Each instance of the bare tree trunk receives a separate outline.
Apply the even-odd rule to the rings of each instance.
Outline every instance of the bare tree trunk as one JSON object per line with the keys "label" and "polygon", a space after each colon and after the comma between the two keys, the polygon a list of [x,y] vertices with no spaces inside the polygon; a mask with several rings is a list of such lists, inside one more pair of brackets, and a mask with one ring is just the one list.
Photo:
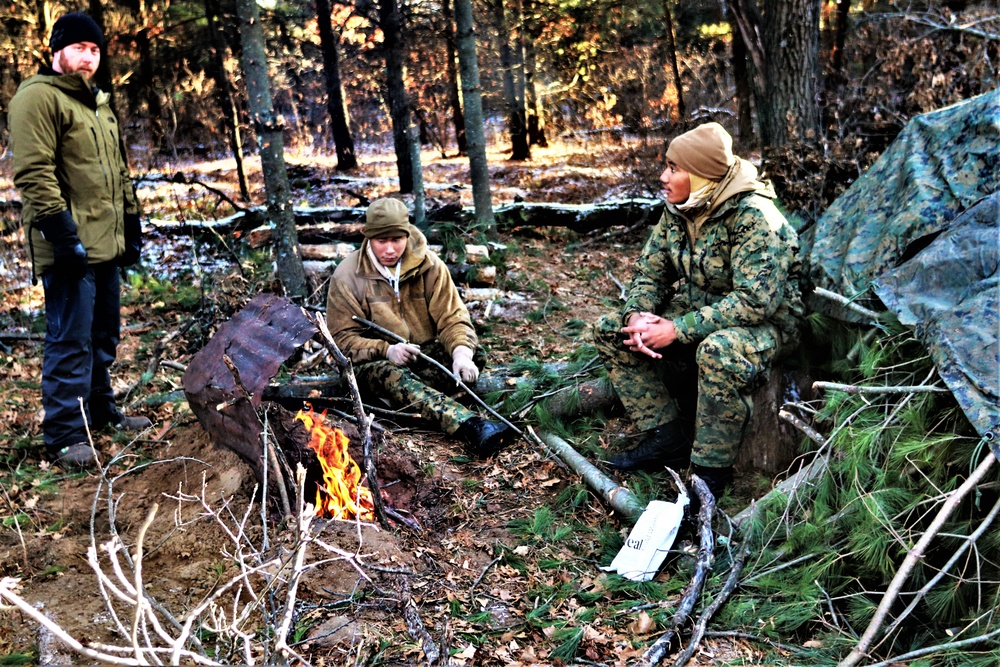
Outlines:
{"label": "bare tree trunk", "polygon": [[399,181],[399,189],[401,193],[413,193],[413,168],[410,144],[408,139],[410,124],[410,105],[407,99],[405,87],[402,17],[396,0],[380,0],[378,4],[380,26],[383,30],[386,67],[386,84],[385,93],[392,123],[392,129]]}
{"label": "bare tree trunk", "polygon": [[525,43],[526,95],[526,102],[528,114],[528,130],[529,144],[544,147],[548,146],[545,130],[544,109],[542,98],[538,95],[535,83],[535,75],[536,63],[534,42],[530,40]]}
{"label": "bare tree trunk", "polygon": [[511,137],[512,151],[511,160],[526,160],[530,158],[523,97],[519,97],[515,77],[515,69],[517,65],[514,53],[510,44],[510,31],[505,9],[504,0],[494,0],[492,5],[497,29],[505,97],[508,119],[508,130]]}
{"label": "bare tree trunk", "polygon": [[224,65],[224,56],[227,47],[218,20],[218,0],[205,0],[204,4],[208,26],[208,31],[212,46],[211,69],[217,90],[216,96],[222,115],[231,152],[235,160],[240,192],[244,201],[250,202],[249,189],[244,161],[243,145],[240,127],[239,113],[235,100],[233,88]]}
{"label": "bare tree trunk", "polygon": [[763,10],[759,9],[755,0],[727,0],[753,65],[754,74],[750,81],[758,114],[761,145],[765,152],[793,141],[815,141],[819,132],[819,116],[817,104],[820,0],[763,0]]}
{"label": "bare tree trunk", "polygon": [[[527,128],[529,145],[536,145],[542,147],[547,147],[547,139],[545,133],[544,108],[541,99],[538,94],[535,81],[536,63],[535,42],[538,38],[539,32],[535,26],[535,22],[526,20],[522,11],[521,31],[525,38],[521,40],[523,45],[524,53],[525,87],[525,99],[527,114]],[[535,17],[533,0],[528,0],[528,15]]]}
{"label": "bare tree trunk", "polygon": [[455,29],[454,24],[454,13],[451,6],[451,0],[443,0],[442,8],[445,16],[445,34],[448,84],[449,92],[449,105],[451,109],[452,121],[455,130],[456,140],[459,155],[467,155],[467,147],[465,121],[462,109],[462,103],[457,61]]}
{"label": "bare tree trunk", "polygon": [[735,22],[731,21],[732,29],[734,36],[732,40],[732,62],[737,108],[738,136],[745,146],[752,145],[753,137],[753,118],[751,105],[752,95],[747,59],[748,55],[745,43],[740,37]]}
{"label": "bare tree trunk", "polygon": [[488,165],[486,156],[485,141],[481,94],[471,0],[455,0],[455,12],[458,54],[461,76],[463,98],[465,103],[466,131],[475,213],[478,227],[489,237],[495,238],[497,234],[492,206]]}
{"label": "bare tree trunk", "polygon": [[664,0],[663,8],[664,10],[665,43],[668,61],[671,65],[673,80],[677,97],[677,111],[679,119],[684,119],[686,112],[677,56],[672,16],[669,5],[669,0]]}
{"label": "bare tree trunk", "polygon": [[298,248],[298,242],[283,151],[282,127],[274,111],[268,74],[264,34],[256,0],[235,0],[239,19],[242,48],[241,58],[246,82],[249,108],[258,137],[267,204],[268,216],[274,227],[275,252],[278,277],[289,297],[302,300],[307,294],[307,282]]}
{"label": "bare tree trunk", "polygon": [[338,40],[332,29],[330,0],[316,0],[318,27],[324,64],[325,81],[327,94],[327,106],[331,121],[331,128],[338,158],[337,169],[344,172],[357,166],[355,148],[348,121],[349,116],[347,111],[339,68]]}
{"label": "bare tree trunk", "polygon": [[764,103],[757,107],[762,127],[762,143],[764,148],[783,146],[791,141],[814,141],[819,135],[819,118],[816,99],[819,49],[819,20],[821,0],[764,0],[763,31],[764,60],[767,64],[765,95]]}
{"label": "bare tree trunk", "polygon": [[850,4],[850,0],[840,0],[837,7],[837,16],[835,32],[835,40],[830,77],[830,81],[843,82],[843,54],[845,46],[846,34],[849,20]]}

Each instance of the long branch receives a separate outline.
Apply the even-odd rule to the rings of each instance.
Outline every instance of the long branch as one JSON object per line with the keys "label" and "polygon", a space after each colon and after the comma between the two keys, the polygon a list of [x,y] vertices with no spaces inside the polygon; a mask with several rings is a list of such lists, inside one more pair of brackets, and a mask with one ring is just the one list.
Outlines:
{"label": "long branch", "polygon": [[705,633],[708,623],[721,606],[725,603],[738,585],[749,551],[748,547],[744,546],[740,551],[733,565],[729,575],[722,589],[713,600],[711,604],[703,611],[695,625],[688,643],[684,650],[675,660],[672,667],[685,667],[689,662]]}
{"label": "long branch", "polygon": [[994,456],[988,455],[972,474],[959,488],[952,492],[916,545],[910,550],[886,591],[869,625],[856,646],[847,657],[837,667],[853,667],[865,657],[872,643],[880,631],[890,610],[905,582],[917,564],[923,557],[929,544],[966,495],[974,489],[996,460]]}

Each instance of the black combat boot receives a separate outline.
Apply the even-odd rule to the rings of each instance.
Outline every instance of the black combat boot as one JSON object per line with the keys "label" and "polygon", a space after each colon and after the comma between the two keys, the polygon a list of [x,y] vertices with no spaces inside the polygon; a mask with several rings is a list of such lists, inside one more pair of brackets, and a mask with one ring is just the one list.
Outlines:
{"label": "black combat boot", "polygon": [[718,468],[714,468],[702,466],[696,464],[692,466],[692,473],[696,475],[703,480],[716,500],[722,497],[727,489],[732,486],[733,480],[733,467]]}
{"label": "black combat boot", "polygon": [[501,422],[485,420],[479,417],[472,417],[461,424],[455,435],[466,443],[468,453],[480,459],[485,459],[494,455],[511,443],[516,436],[516,432],[507,425]]}
{"label": "black combat boot", "polygon": [[679,471],[687,468],[691,451],[691,440],[677,419],[668,423],[647,431],[642,441],[632,449],[615,455],[608,460],[610,467],[623,471],[648,470],[646,471],[659,470],[668,467]]}

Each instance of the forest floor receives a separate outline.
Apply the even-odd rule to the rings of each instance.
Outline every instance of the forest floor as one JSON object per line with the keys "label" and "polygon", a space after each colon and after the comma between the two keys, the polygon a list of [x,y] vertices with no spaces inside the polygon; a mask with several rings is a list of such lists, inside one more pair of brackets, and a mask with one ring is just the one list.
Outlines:
{"label": "forest floor", "polygon": [[[377,461],[388,504],[416,520],[422,530],[381,530],[374,524],[318,520],[321,538],[348,554],[317,566],[302,579],[291,635],[295,650],[315,665],[367,664],[382,665],[426,664],[420,644],[407,633],[404,611],[410,599],[435,642],[447,636],[455,665],[624,664],[634,659],[666,628],[692,568],[691,548],[680,545],[653,582],[638,585],[600,571],[621,545],[630,526],[592,495],[578,478],[545,453],[520,442],[487,461],[468,460],[457,442],[414,425],[378,420],[388,431],[377,440]],[[155,425],[135,440],[120,433],[94,433],[94,444],[108,465],[105,474],[65,474],[42,460],[39,386],[42,348],[39,339],[3,339],[0,397],[0,572],[20,579],[19,595],[82,643],[130,644],[116,628],[87,551],[117,535],[133,554],[142,535],[142,572],[147,594],[180,619],[236,573],[235,545],[222,526],[229,514],[240,517],[252,506],[254,476],[232,452],[215,446],[178,392],[184,367],[218,327],[268,282],[254,279],[252,256],[237,271],[222,247],[157,234],[148,243],[154,257],[124,291],[123,336],[112,377],[129,411],[149,415]],[[508,298],[472,311],[492,365],[575,359],[586,352],[589,324],[617,307],[620,283],[627,283],[647,230],[615,228],[584,236],[558,228],[520,229],[502,234],[507,256],[499,284]],[[660,163],[639,156],[656,152],[609,140],[591,140],[535,150],[533,161],[521,165],[490,155],[495,205],[514,199],[584,203],[632,195],[653,196]],[[358,205],[354,192],[370,199],[393,192],[394,163],[388,156],[365,159],[348,185],[336,177],[330,157],[292,157],[295,204]],[[0,663],[88,664],[63,648],[25,614],[9,609],[0,612]],[[44,329],[40,287],[28,287],[17,232],[5,233],[6,282],[0,331],[36,334]],[[232,212],[213,193],[197,186],[155,183],[139,187],[146,214],[157,219],[208,219]],[[430,206],[471,201],[465,161],[424,154]],[[618,434],[630,431],[626,420],[589,414],[565,427],[579,449],[595,460]],[[735,636],[707,638],[690,665],[760,664],[758,646]],[[178,172],[236,196],[231,163],[179,162],[157,168],[166,175]],[[674,499],[673,487],[662,478],[639,475],[621,479],[645,498]],[[269,525],[269,555],[293,543],[293,527],[280,522]],[[12,199],[9,159],[0,162],[0,198]],[[215,256],[209,272],[191,272],[195,257]],[[725,508],[740,509],[743,481]],[[156,344],[161,342],[160,365],[148,368]],[[160,509],[144,532],[143,526],[154,506]],[[108,554],[98,555],[107,571]]]}

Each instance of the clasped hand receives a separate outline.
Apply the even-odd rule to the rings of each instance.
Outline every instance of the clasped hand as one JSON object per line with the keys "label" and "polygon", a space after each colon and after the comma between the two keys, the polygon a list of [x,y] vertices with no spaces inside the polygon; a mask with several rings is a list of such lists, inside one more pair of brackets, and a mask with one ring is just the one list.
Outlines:
{"label": "clasped hand", "polygon": [[677,339],[675,329],[672,321],[648,312],[642,312],[631,315],[626,326],[620,330],[629,335],[623,342],[631,351],[647,355],[657,360],[663,357],[654,350],[666,347]]}

